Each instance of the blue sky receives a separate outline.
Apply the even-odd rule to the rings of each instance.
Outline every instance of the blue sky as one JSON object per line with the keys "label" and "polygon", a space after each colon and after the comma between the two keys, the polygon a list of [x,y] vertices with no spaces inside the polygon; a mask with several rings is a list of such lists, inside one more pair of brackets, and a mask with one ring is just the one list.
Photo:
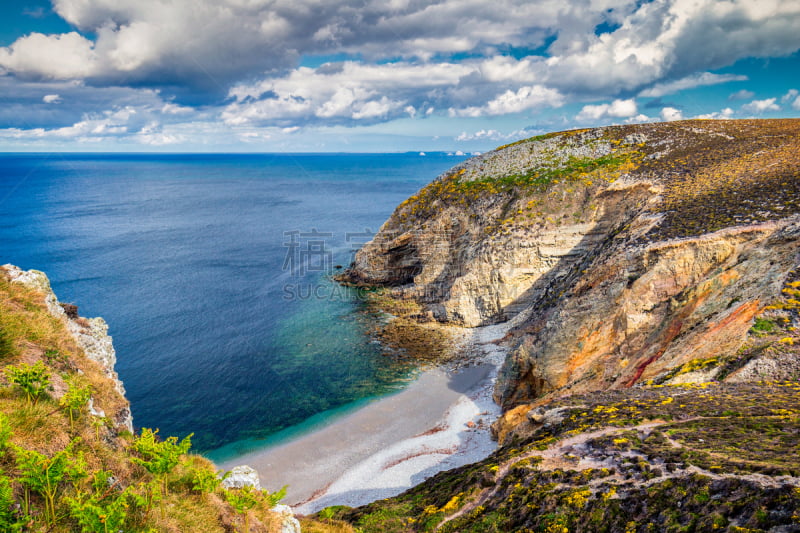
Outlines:
{"label": "blue sky", "polygon": [[0,6],[0,151],[211,151],[215,152],[334,151],[480,151],[543,132],[588,126],[696,118],[800,117],[800,0],[492,0],[67,0],[5,0]]}

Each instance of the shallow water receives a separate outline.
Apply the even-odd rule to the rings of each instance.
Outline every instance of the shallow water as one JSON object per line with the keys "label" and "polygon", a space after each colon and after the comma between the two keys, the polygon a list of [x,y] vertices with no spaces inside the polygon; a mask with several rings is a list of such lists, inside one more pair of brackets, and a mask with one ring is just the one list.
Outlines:
{"label": "shallow water", "polygon": [[46,271],[60,300],[77,303],[83,316],[102,316],[109,322],[118,354],[117,369],[126,386],[136,427],[159,427],[164,435],[194,434],[195,449],[208,451],[237,442],[262,439],[323,413],[334,417],[348,406],[402,387],[413,370],[385,358],[366,335],[369,321],[359,310],[357,297],[325,278],[338,265],[348,264],[354,250],[390,215],[395,206],[443,171],[463,159],[442,154],[312,155],[193,155],[2,154],[0,164],[0,261]]}

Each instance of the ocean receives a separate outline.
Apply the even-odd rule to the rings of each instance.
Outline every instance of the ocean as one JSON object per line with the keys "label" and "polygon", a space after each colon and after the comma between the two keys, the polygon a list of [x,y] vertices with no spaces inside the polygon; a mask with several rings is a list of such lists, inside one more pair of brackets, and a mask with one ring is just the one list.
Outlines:
{"label": "ocean", "polygon": [[0,262],[46,272],[60,301],[76,303],[82,316],[102,316],[108,321],[118,356],[117,370],[125,385],[136,427],[160,428],[161,435],[193,436],[194,449],[223,460],[263,443],[305,431],[372,399],[404,387],[416,369],[385,355],[368,333],[376,320],[365,311],[357,294],[330,281],[330,274],[351,261],[354,251],[371,237],[399,203],[464,157],[437,153],[415,154],[0,154]]}

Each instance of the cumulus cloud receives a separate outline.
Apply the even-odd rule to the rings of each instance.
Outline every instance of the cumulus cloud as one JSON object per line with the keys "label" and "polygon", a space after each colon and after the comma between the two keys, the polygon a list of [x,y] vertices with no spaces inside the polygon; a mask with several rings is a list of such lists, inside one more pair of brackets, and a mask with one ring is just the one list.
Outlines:
{"label": "cumulus cloud", "polygon": [[742,106],[742,110],[751,113],[759,114],[770,111],[776,111],[780,110],[780,106],[776,104],[777,98],[767,98],[769,99],[758,100],[754,100],[751,102]]}
{"label": "cumulus cloud", "polygon": [[97,72],[97,55],[94,49],[94,43],[76,32],[71,32],[66,34],[56,35],[46,35],[39,33],[32,33],[20,38],[8,47],[0,48],[0,67],[23,77],[38,79],[50,79],[57,80],[89,77]]}
{"label": "cumulus cloud", "polygon": [[543,130],[536,130],[526,129],[516,130],[509,133],[504,133],[494,129],[482,129],[473,133],[462,132],[454,139],[461,142],[481,140],[504,141],[522,139],[528,138],[535,135],[543,133]]}
{"label": "cumulus cloud", "polygon": [[472,77],[478,75],[485,63],[480,61],[468,63],[444,63],[426,65],[404,62],[370,65],[359,62],[348,61],[334,64],[330,63],[317,68],[300,67],[281,77],[268,78],[256,83],[236,85],[228,94],[233,100],[222,113],[222,118],[230,125],[262,124],[267,125],[327,123],[375,122],[404,116],[431,115],[434,109],[449,105],[449,115],[463,117],[494,116],[563,105],[564,98],[558,91],[538,85],[526,86],[498,93],[495,84],[472,82]]}
{"label": "cumulus cloud", "polygon": [[631,124],[651,122],[652,118],[644,114],[638,114],[635,116],[630,117],[625,120],[625,123]]}
{"label": "cumulus cloud", "polygon": [[147,124],[137,132],[135,138],[139,143],[152,146],[161,146],[180,143],[184,140],[183,136],[164,132],[163,127],[158,121],[152,121]]}
{"label": "cumulus cloud", "polygon": [[[702,71],[727,65],[740,58],[789,54],[800,48],[800,6],[793,2],[734,0],[728,2],[672,0],[644,3],[633,0],[606,0],[602,2],[530,2],[526,0],[498,0],[492,3],[445,0],[421,2],[366,0],[356,7],[346,0],[319,2],[315,0],[116,0],[54,0],[54,11],[79,31],[60,35],[31,34],[0,51],[0,66],[18,75],[48,79],[80,78],[109,83],[126,82],[192,84],[216,91],[257,72],[292,67],[302,55],[354,54],[368,61],[397,57],[432,65],[447,54],[469,52],[496,59],[485,64],[481,75],[490,83],[512,78],[520,87],[541,84],[564,93],[572,91],[604,91],[608,94],[638,88],[656,95],[688,87],[730,81],[744,77]],[[555,35],[547,56],[531,56],[515,62],[493,52],[499,45],[536,48]],[[595,28],[605,22],[618,28],[596,36]]]}
{"label": "cumulus cloud", "polygon": [[660,116],[663,121],[672,121],[683,120],[683,115],[682,111],[676,108],[672,107],[663,107],[660,113]]}
{"label": "cumulus cloud", "polygon": [[622,100],[618,99],[611,103],[607,103],[596,105],[585,105],[575,118],[579,121],[583,122],[590,121],[595,121],[608,118],[622,118],[631,117],[637,115],[638,111],[637,105],[635,99]]}
{"label": "cumulus cloud", "polygon": [[711,119],[724,120],[733,118],[735,111],[731,108],[725,108],[719,111],[706,114],[701,114],[694,117],[698,119]]}
{"label": "cumulus cloud", "polygon": [[[219,118],[230,128],[371,124],[402,118],[420,120],[439,114],[468,118],[530,113],[578,102],[611,102],[584,106],[577,115],[584,121],[614,119],[635,122],[651,119],[639,113],[633,96],[655,98],[694,88],[748,79],[745,75],[713,73],[743,58],[785,56],[800,49],[800,3],[771,0],[655,0],[581,0],[574,2],[499,0],[488,2],[456,0],[364,0],[356,6],[346,0],[52,0],[53,10],[75,30],[55,35],[31,33],[0,49],[0,79],[24,86],[52,83],[52,88],[30,92],[38,107],[22,101],[0,112],[0,125],[23,126],[23,116],[37,126],[55,116],[60,127],[68,127],[111,107],[100,97],[83,100],[63,91],[60,84],[79,81],[85,93],[127,89],[138,95],[116,104],[140,109],[144,91],[151,91],[148,114],[165,124]],[[67,115],[66,105],[44,107],[43,97],[56,94],[80,109],[80,117]],[[663,102],[661,115],[682,116],[677,107]],[[154,143],[181,137],[173,132],[171,137],[145,137]],[[754,95],[739,90],[736,97],[748,102]],[[799,106],[796,95],[784,104]],[[612,29],[597,34],[600,24]]]}
{"label": "cumulus cloud", "polygon": [[653,97],[658,98],[684,90],[704,86],[714,85],[724,83],[735,81],[747,81],[748,77],[743,75],[725,74],[716,74],[709,72],[704,72],[695,74],[676,80],[655,84],[654,86],[644,90],[638,95],[644,97]]}
{"label": "cumulus cloud", "polygon": [[[349,53],[371,60],[391,56],[427,60],[437,55],[487,49],[500,44],[516,46],[537,46],[542,44],[564,14],[577,9],[566,4],[543,4],[517,0],[501,0],[491,3],[453,1],[388,3],[382,0],[367,0],[356,6],[346,0],[275,0],[271,1],[215,0],[116,0],[54,0],[54,12],[80,31],[62,35],[34,35],[19,39],[0,54],[0,65],[12,73],[30,78],[85,79],[117,83],[126,81],[187,84],[213,89],[227,86],[254,73],[294,66],[300,56]],[[589,17],[602,21],[606,7],[590,9]],[[630,4],[630,0],[614,0],[608,7]],[[91,41],[82,35],[93,35]]]}
{"label": "cumulus cloud", "polygon": [[82,120],[70,126],[52,129],[53,130],[41,130],[41,136],[49,136],[65,138],[79,138],[85,141],[94,138],[99,138],[127,133],[128,131],[128,123],[136,113],[135,109],[131,107],[124,107],[118,109],[106,111],[102,115],[94,116],[87,116]]}
{"label": "cumulus cloud", "polygon": [[[187,136],[168,130],[189,127],[197,128],[197,121],[208,120],[208,116],[198,112],[191,108],[183,108],[159,99],[157,94],[148,90],[142,90],[135,92],[117,90],[112,92],[117,101],[130,100],[130,104],[111,104],[109,108],[84,114],[77,119],[62,126],[48,127],[9,127],[0,129],[0,138],[9,138],[25,140],[48,140],[58,142],[92,142],[128,140],[137,143],[154,146],[181,143]],[[43,105],[60,101],[60,96],[51,94],[43,97],[41,101]],[[72,87],[62,86],[65,90],[81,91],[81,87]],[[184,109],[190,109],[191,117],[186,115]],[[65,106],[57,106],[59,110]]]}
{"label": "cumulus cloud", "polygon": [[489,116],[516,113],[531,109],[547,107],[559,107],[563,105],[565,99],[557,90],[538,85],[522,87],[516,91],[507,90],[482,106],[472,106],[461,109],[451,108],[450,112],[452,116],[472,117]]}
{"label": "cumulus cloud", "polygon": [[42,97],[42,101],[47,104],[61,103],[61,99],[60,95],[56,94],[47,94]]}
{"label": "cumulus cloud", "polygon": [[433,66],[419,65],[404,62],[379,65],[371,65],[349,61],[341,63],[324,65],[316,69],[300,67],[281,77],[268,78],[254,84],[240,84],[231,89],[229,95],[233,102],[226,106],[221,116],[229,125],[268,124],[287,125],[291,123],[346,123],[354,121],[369,122],[414,114],[410,110],[430,108],[430,103],[441,101],[446,93],[456,87],[462,77],[474,72],[474,68],[452,63],[444,63]]}

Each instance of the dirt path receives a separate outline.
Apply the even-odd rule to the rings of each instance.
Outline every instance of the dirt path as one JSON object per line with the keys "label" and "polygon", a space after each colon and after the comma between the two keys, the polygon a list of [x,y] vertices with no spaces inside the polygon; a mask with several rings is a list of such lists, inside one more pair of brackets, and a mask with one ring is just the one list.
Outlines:
{"label": "dirt path", "polygon": [[642,423],[634,426],[618,427],[610,427],[565,438],[551,445],[544,450],[536,450],[524,453],[500,464],[497,471],[493,487],[485,489],[478,493],[477,498],[466,504],[456,512],[444,518],[439,527],[450,521],[470,512],[495,496],[501,488],[500,480],[504,478],[513,467],[521,461],[535,457],[542,457],[542,462],[537,466],[542,470],[553,470],[559,468],[570,468],[578,470],[603,467],[604,465],[589,458],[581,458],[577,465],[572,461],[565,459],[566,454],[572,452],[574,448],[585,444],[590,440],[633,430],[643,431],[671,423],[661,420]]}

